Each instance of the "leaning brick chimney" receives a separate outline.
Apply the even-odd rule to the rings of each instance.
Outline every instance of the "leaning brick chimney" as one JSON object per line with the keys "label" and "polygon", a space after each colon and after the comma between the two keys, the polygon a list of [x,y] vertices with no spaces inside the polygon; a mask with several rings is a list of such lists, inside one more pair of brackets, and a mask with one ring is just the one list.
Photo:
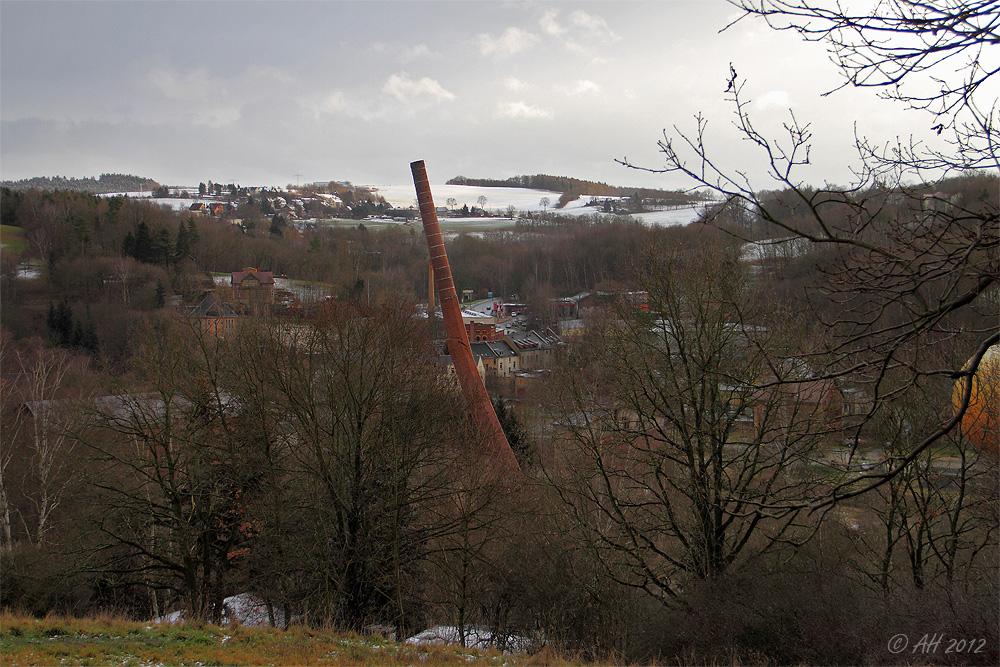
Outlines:
{"label": "leaning brick chimney", "polygon": [[423,160],[410,164],[418,199],[419,209],[428,245],[436,290],[440,304],[446,329],[448,351],[455,367],[459,382],[475,423],[484,429],[487,434],[485,448],[490,458],[503,467],[518,471],[519,466],[506,438],[475,364],[445,249]]}

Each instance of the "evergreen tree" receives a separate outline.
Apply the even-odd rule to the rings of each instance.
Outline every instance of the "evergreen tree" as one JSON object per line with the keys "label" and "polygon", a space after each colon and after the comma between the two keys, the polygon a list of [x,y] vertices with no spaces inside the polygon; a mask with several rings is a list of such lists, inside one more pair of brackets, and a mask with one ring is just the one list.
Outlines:
{"label": "evergreen tree", "polygon": [[356,279],[350,291],[351,296],[356,298],[360,296],[364,292],[365,288],[365,279],[359,276]]}
{"label": "evergreen tree", "polygon": [[493,406],[504,433],[521,469],[526,471],[536,466],[537,460],[535,448],[528,438],[515,413],[507,406],[503,396],[498,396],[493,399]]}
{"label": "evergreen tree", "polygon": [[155,263],[157,255],[153,236],[150,232],[148,224],[144,221],[140,221],[136,226],[134,232],[134,240],[130,255],[138,261],[146,263]]}
{"label": "evergreen tree", "polygon": [[72,346],[74,334],[73,317],[72,310],[65,298],[56,306],[50,301],[47,317],[47,326],[51,334],[53,343],[57,346],[62,347]]}
{"label": "evergreen tree", "polygon": [[163,308],[165,304],[165,288],[161,280],[157,279],[155,294],[155,304],[156,308]]}
{"label": "evergreen tree", "polygon": [[92,321],[88,321],[83,330],[83,336],[81,342],[81,347],[90,354],[97,354],[99,346],[99,341]]}
{"label": "evergreen tree", "polygon": [[277,214],[272,219],[269,231],[274,235],[281,235],[283,231],[286,227],[287,223],[283,215]]}
{"label": "evergreen tree", "polygon": [[179,222],[174,255],[175,261],[181,261],[190,254],[190,238],[187,227],[184,222]]}
{"label": "evergreen tree", "polygon": [[81,348],[90,354],[97,354],[99,343],[90,310],[88,304],[85,314],[85,323],[82,329],[82,333],[80,343]]}
{"label": "evergreen tree", "polygon": [[17,209],[21,202],[24,198],[24,194],[5,187],[0,190],[0,224],[7,225],[18,226],[18,220]]}
{"label": "evergreen tree", "polygon": [[72,330],[72,334],[68,342],[67,347],[76,348],[81,346],[84,336],[83,326],[81,321],[77,320]]}
{"label": "evergreen tree", "polygon": [[198,230],[196,222],[193,218],[189,218],[187,224],[187,240],[189,249],[193,249],[200,239],[200,234]]}
{"label": "evergreen tree", "polygon": [[61,302],[57,310],[57,331],[60,336],[61,343],[64,344],[69,341],[73,327],[73,312],[65,297]]}
{"label": "evergreen tree", "polygon": [[134,257],[135,255],[135,238],[132,232],[130,231],[125,234],[122,243],[122,249],[121,251],[123,256]]}
{"label": "evergreen tree", "polygon": [[46,321],[47,329],[54,334],[57,332],[57,316],[54,303],[50,301]]}
{"label": "evergreen tree", "polygon": [[153,263],[167,265],[170,263],[174,248],[174,244],[170,236],[168,228],[160,228],[156,233],[154,237]]}

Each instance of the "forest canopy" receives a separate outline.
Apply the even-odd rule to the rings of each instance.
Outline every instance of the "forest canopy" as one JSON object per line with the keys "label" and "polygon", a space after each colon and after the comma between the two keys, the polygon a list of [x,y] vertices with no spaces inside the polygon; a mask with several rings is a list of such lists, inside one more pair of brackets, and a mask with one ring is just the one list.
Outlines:
{"label": "forest canopy", "polygon": [[112,174],[102,174],[96,179],[91,177],[77,178],[60,176],[50,177],[37,177],[12,181],[3,181],[2,186],[14,191],[40,190],[49,192],[59,190],[84,192],[94,194],[99,194],[152,191],[160,187],[159,183],[152,179],[126,174],[110,173]]}

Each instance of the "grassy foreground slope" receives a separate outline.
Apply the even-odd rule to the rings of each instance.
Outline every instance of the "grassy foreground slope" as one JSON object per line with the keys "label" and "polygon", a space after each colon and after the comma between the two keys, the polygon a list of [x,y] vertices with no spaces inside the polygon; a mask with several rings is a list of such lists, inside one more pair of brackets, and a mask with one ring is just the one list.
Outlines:
{"label": "grassy foreground slope", "polygon": [[40,620],[4,612],[0,617],[0,663],[6,667],[22,665],[123,665],[127,666],[182,665],[450,665],[477,666],[560,665],[568,663],[544,655],[504,655],[494,652],[455,647],[411,646],[386,640],[378,636],[362,636],[317,630],[296,626],[288,630],[202,625],[157,625],[109,618],[77,619],[50,616]]}

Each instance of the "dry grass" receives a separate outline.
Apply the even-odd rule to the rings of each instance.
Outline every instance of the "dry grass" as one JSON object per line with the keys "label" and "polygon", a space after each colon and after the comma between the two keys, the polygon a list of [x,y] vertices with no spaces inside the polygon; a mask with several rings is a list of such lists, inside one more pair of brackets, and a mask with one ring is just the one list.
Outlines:
{"label": "dry grass", "polygon": [[10,226],[6,225],[0,225],[0,245],[2,245],[5,251],[9,252],[16,256],[21,254],[27,247],[27,242],[24,231],[21,227]]}
{"label": "dry grass", "polygon": [[156,665],[450,665],[476,666],[559,665],[571,664],[557,656],[545,652],[535,655],[503,655],[496,652],[452,647],[417,647],[389,641],[379,636],[362,636],[297,627],[288,630],[192,624],[171,626],[142,623],[107,617],[76,619],[52,616],[39,619],[4,612],[0,617],[0,662],[6,667],[21,665],[118,665],[149,667]]}

